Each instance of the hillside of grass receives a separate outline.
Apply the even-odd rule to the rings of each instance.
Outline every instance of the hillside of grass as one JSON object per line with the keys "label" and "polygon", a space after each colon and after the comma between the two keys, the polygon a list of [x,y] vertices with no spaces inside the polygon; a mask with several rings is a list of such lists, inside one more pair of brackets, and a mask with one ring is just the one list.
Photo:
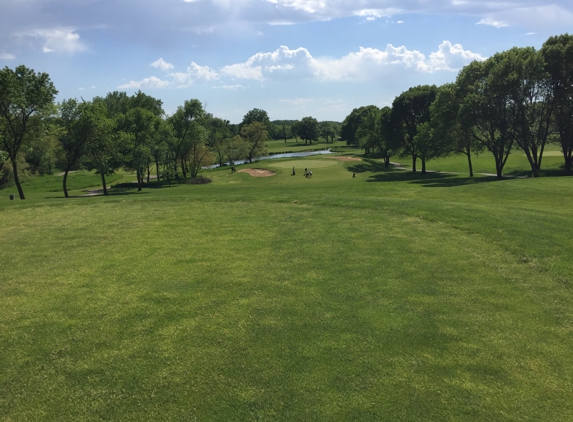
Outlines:
{"label": "hillside of grass", "polygon": [[[38,185],[28,189],[26,201],[8,201],[6,190],[0,191],[0,414],[3,420],[64,421],[91,420],[389,420],[564,421],[573,419],[573,335],[573,266],[572,177],[507,178],[431,173],[424,175],[384,167],[378,160],[344,161],[335,158],[311,157],[303,159],[282,159],[237,166],[237,170],[256,166],[273,171],[275,176],[260,178],[222,168],[203,172],[211,184],[148,188],[139,193],[128,185],[110,189],[110,196],[82,197],[87,187],[76,188],[69,200]],[[304,167],[313,170],[313,178],[303,177]],[[455,170],[461,163],[443,163]],[[517,160],[515,169],[527,171]],[[130,180],[126,173],[116,183]]]}

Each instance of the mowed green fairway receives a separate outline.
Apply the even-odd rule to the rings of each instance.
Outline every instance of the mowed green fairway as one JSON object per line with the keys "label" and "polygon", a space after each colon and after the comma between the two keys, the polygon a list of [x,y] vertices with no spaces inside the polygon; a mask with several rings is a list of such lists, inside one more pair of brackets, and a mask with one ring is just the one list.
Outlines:
{"label": "mowed green fairway", "polygon": [[[328,157],[298,160],[268,161],[238,168],[260,167],[276,171],[275,177],[257,178],[223,169],[203,173],[214,181],[208,185],[122,191],[109,197],[63,199],[61,193],[31,192],[27,201],[8,201],[4,190],[0,202],[0,421],[150,420],[213,421],[254,420],[386,420],[573,421],[573,178],[496,179],[385,171],[377,162],[342,162]],[[315,173],[311,180],[301,176],[306,166]]]}

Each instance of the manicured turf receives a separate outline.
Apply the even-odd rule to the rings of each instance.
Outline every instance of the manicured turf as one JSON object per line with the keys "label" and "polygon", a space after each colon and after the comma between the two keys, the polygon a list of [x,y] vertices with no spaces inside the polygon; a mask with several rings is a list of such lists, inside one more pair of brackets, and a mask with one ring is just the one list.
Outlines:
{"label": "manicured turf", "polygon": [[[0,414],[3,420],[64,421],[91,420],[474,420],[478,421],[573,420],[573,381],[572,234],[573,178],[504,179],[435,174],[422,175],[384,169],[378,161],[343,162],[330,158],[311,158],[261,162],[239,168],[262,167],[276,172],[275,177],[259,178],[225,169],[204,172],[212,184],[118,191],[114,196],[63,199],[61,193],[30,191],[27,201],[8,201],[5,191],[0,191]],[[314,171],[311,180],[302,176],[305,166]]]}

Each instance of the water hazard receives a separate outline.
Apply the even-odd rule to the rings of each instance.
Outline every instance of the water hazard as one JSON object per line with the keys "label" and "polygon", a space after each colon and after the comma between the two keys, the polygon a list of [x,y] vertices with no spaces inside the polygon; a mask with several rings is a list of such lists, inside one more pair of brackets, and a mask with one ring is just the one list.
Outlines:
{"label": "water hazard", "polygon": [[[283,158],[300,157],[304,157],[316,155],[326,155],[332,153],[330,149],[315,151],[298,152],[286,153],[282,153],[265,156],[257,157],[254,161],[266,160],[273,159]],[[248,160],[238,160],[234,162],[234,165],[238,165],[248,163]],[[211,166],[203,167],[205,169],[211,169],[218,168],[220,164],[216,164]],[[231,165],[231,163],[226,163],[223,165]]]}

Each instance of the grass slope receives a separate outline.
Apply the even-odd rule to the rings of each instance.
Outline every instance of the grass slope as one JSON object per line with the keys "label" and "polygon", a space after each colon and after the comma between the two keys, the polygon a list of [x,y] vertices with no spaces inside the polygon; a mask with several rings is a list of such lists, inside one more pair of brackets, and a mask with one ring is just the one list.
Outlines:
{"label": "grass slope", "polygon": [[[0,414],[4,420],[317,420],[573,420],[572,293],[572,178],[511,179],[507,180],[387,171],[375,161],[342,163],[330,157],[255,163],[278,173],[263,179],[222,169],[206,172],[213,184],[135,191],[127,189],[109,197],[60,199],[61,193],[30,192],[30,200],[12,202],[0,197]],[[305,166],[314,171],[311,180],[301,176]]]}

